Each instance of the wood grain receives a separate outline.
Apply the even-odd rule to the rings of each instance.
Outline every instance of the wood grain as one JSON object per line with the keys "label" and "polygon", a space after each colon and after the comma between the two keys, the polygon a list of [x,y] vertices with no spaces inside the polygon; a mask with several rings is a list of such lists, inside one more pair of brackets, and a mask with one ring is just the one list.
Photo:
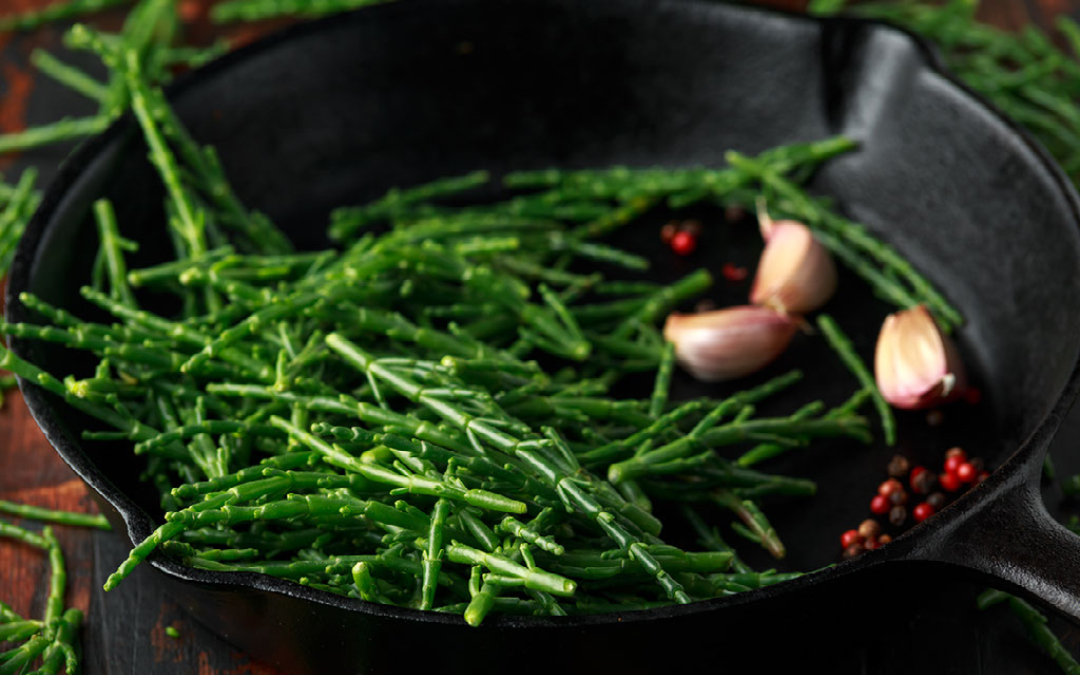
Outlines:
{"label": "wood grain", "polygon": [[[281,671],[248,658],[186,616],[155,584],[150,570],[140,569],[116,591],[106,594],[100,589],[105,578],[126,555],[126,545],[114,534],[57,527],[57,532],[68,559],[69,572],[68,602],[87,613],[83,634],[86,675],[186,674],[211,675],[284,675]],[[910,618],[910,635],[890,636],[879,645],[848,645],[841,648],[863,650],[864,672],[893,673],[893,663],[925,663],[922,672],[977,673],[1054,673],[1054,666],[1027,642],[1019,625],[1006,614],[977,613],[973,610],[949,611],[934,603],[935,589],[927,589],[926,611]],[[91,512],[94,506],[83,484],[55,454],[34,423],[17,392],[11,392],[0,412],[0,498],[54,508]],[[67,114],[84,114],[92,108],[50,82],[35,79],[26,59],[35,46],[57,47],[60,33],[51,27],[27,36],[0,36],[0,133],[22,129],[28,123],[48,122]],[[43,610],[47,562],[39,551],[0,541],[0,597],[26,616],[40,616]],[[1046,28],[1060,14],[1077,12],[1078,0],[994,0],[983,4],[982,17],[997,26],[1016,27],[1030,21]],[[249,42],[282,22],[217,31],[206,21],[210,1],[182,0],[179,8],[191,37],[205,43],[222,34],[237,44]],[[1080,442],[1080,415],[1073,413],[1055,453],[1062,475],[1080,471],[1080,461],[1072,451]],[[48,151],[18,160],[0,159],[0,168],[18,170],[30,161],[41,167],[47,179],[63,151]],[[1059,620],[1052,622],[1067,646],[1080,653],[1080,632]],[[0,14],[47,4],[49,0],[0,0]],[[760,0],[760,4],[796,12],[805,6],[805,0]],[[115,30],[123,18],[118,11],[94,20],[102,27]],[[1059,494],[1048,495],[1050,508],[1056,512],[1063,505]],[[869,599],[862,611],[881,611],[880,599]],[[171,626],[179,630],[180,638],[168,638],[164,629]],[[72,60],[93,70],[91,60],[76,56]],[[929,650],[923,662],[911,654],[921,649]]]}
{"label": "wood grain", "polygon": [[[82,634],[86,675],[108,675],[158,673],[165,675],[281,675],[280,671],[252,660],[191,620],[154,585],[152,576],[142,569],[118,590],[106,595],[101,589],[104,579],[124,559],[128,547],[114,534],[56,526],[55,530],[66,555],[69,578],[67,602],[83,610],[88,618]],[[0,499],[59,509],[93,512],[97,511],[85,485],[55,453],[31,417],[18,391],[9,392],[0,413]],[[60,44],[60,30],[48,28],[25,35],[0,34],[0,133],[17,131],[64,116],[90,113],[93,108],[45,78],[36,79],[27,58],[34,48],[56,50]],[[22,615],[31,617],[43,614],[49,564],[40,551],[0,540],[0,597]],[[221,35],[236,44],[250,42],[285,22],[277,22],[215,31],[206,18],[210,2],[185,0],[180,8],[192,41],[207,44]],[[53,173],[64,152],[47,151],[20,158],[0,157],[0,169],[16,176],[28,163],[40,167],[44,181]],[[0,0],[0,14],[45,6],[50,0]],[[94,18],[93,25],[105,30],[117,30],[123,22],[123,11],[113,11]],[[96,64],[84,55],[64,55],[94,73]],[[164,632],[169,625],[179,630],[180,638],[170,638]]]}

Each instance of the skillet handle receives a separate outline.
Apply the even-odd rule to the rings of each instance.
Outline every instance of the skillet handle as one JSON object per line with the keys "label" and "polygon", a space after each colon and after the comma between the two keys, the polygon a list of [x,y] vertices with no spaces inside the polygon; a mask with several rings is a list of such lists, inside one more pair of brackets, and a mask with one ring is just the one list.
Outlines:
{"label": "skillet handle", "polygon": [[940,522],[927,521],[928,529],[907,539],[895,559],[940,562],[964,567],[985,575],[989,584],[1053,607],[1080,625],[1080,538],[1055,520],[1045,508],[1040,489],[1042,462],[1048,443],[1034,439],[1027,448],[1021,449],[1006,466],[996,472],[938,516]]}

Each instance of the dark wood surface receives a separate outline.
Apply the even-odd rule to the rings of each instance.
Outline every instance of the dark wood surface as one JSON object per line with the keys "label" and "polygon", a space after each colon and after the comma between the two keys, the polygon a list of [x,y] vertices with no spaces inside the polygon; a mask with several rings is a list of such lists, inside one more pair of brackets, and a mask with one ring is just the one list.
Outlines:
{"label": "dark wood surface", "polygon": [[[57,532],[69,562],[68,602],[87,613],[83,636],[86,675],[186,674],[211,675],[284,675],[281,670],[251,659],[190,619],[158,588],[150,569],[139,569],[116,590],[106,594],[100,589],[105,578],[126,555],[127,548],[118,535],[59,527]],[[918,612],[891,622],[890,634],[870,645],[846,644],[838,635],[837,650],[861,653],[859,673],[913,672],[990,674],[1055,672],[1055,666],[1026,640],[1022,627],[1002,608],[983,613],[956,603],[944,588],[925,588],[925,603]],[[53,508],[89,511],[94,507],[85,487],[52,450],[32,420],[17,391],[10,393],[0,413],[0,498]],[[8,132],[61,117],[92,112],[92,105],[35,74],[27,59],[34,47],[60,50],[59,30],[48,28],[26,36],[0,35],[0,132]],[[43,612],[47,563],[38,551],[0,541],[0,597],[25,615],[38,616]],[[1079,0],[984,0],[984,18],[1001,27],[1015,27],[1031,22],[1048,28],[1058,13],[1078,14]],[[1061,475],[1080,472],[1080,409],[1072,414],[1053,451]],[[14,176],[29,163],[38,166],[47,179],[70,148],[55,148],[0,160],[0,170]],[[180,6],[192,39],[207,41],[216,35],[205,19],[208,1],[183,0]],[[1051,623],[1073,652],[1080,654],[1080,630],[1055,617]],[[1056,515],[1080,511],[1079,505],[1063,502],[1055,486],[1046,488],[1047,504]],[[225,35],[236,44],[246,42],[277,25],[235,28]],[[877,612],[889,611],[888,589],[882,589],[882,595],[851,611],[866,612],[870,621]],[[48,4],[48,0],[0,0],[0,14]],[[92,22],[106,29],[115,29],[123,14],[110,12]],[[790,9],[800,9],[804,0],[767,0],[763,4]],[[94,72],[102,72],[87,56],[70,54],[64,56]],[[171,626],[179,630],[180,638],[166,637],[165,628]]]}

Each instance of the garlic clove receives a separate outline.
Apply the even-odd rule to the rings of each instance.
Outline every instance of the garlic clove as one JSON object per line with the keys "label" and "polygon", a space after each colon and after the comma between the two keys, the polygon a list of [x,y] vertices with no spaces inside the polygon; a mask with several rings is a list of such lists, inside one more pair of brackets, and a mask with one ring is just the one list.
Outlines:
{"label": "garlic clove", "polygon": [[814,311],[824,305],[837,290],[837,271],[829,251],[816,240],[808,227],[796,221],[784,220],[771,223],[752,287],[750,297],[751,304],[769,306],[779,311],[799,314]]}
{"label": "garlic clove", "polygon": [[924,305],[918,306],[889,315],[885,320],[880,331],[875,354],[875,379],[883,397],[893,406],[902,409],[915,409],[924,408],[948,401],[964,390],[967,381],[959,353],[951,339],[942,333],[933,317]]}
{"label": "garlic clove", "polygon": [[799,324],[795,319],[766,307],[748,306],[737,306],[718,310],[693,314],[671,313],[664,326],[664,338],[675,344],[676,357],[681,366],[696,378],[708,382],[716,382],[738,378],[753,373],[775,360],[788,346]]}

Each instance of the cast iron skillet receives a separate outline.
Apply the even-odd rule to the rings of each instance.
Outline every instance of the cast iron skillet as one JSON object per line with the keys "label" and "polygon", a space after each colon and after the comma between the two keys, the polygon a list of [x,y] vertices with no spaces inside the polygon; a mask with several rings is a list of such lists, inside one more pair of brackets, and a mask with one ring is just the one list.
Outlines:
{"label": "cast iron skillet", "polygon": [[[939,459],[945,443],[963,442],[998,468],[988,480],[938,515],[882,549],[792,582],[730,598],[645,612],[568,619],[498,618],[470,630],[458,618],[361,603],[266,577],[191,570],[158,555],[150,562],[183,606],[238,645],[296,672],[393,672],[406,663],[449,672],[510,668],[520,673],[568,666],[638,671],[691,664],[693,659],[768,649],[769,665],[804,657],[824,631],[859,636],[869,622],[844,620],[886,584],[902,604],[929,574],[979,575],[1080,618],[1080,542],[1046,515],[1037,490],[1042,456],[1076,393],[1080,321],[1080,226],[1077,195],[1041,147],[944,73],[930,50],[909,35],[873,22],[807,19],[692,0],[415,0],[302,26],[226,57],[173,87],[175,105],[198,138],[217,146],[242,198],[273,216],[301,246],[319,246],[328,208],[370,198],[389,188],[482,167],[494,170],[555,166],[720,164],[728,147],[752,153],[779,144],[845,133],[861,141],[861,151],[828,164],[813,183],[916,263],[957,304],[968,320],[958,339],[990,402],[980,408],[947,410],[950,425],[929,432],[921,415],[901,415],[901,451]],[[8,321],[35,320],[16,298],[24,289],[92,317],[75,290],[87,279],[97,238],[87,216],[90,201],[105,194],[115,202],[124,233],[142,244],[134,266],[165,258],[160,187],[129,118],[79,149],[55,180],[20,245],[9,283]],[[792,552],[792,567],[810,569],[836,560],[836,535],[865,516],[865,503],[893,450],[842,446],[810,453],[775,468],[813,475],[822,488],[811,507],[778,510],[777,523]],[[104,509],[133,542],[145,538],[160,515],[153,490],[140,483],[128,447],[81,443],[79,432],[89,421],[24,381],[25,400],[53,446],[102,499]],[[830,308],[867,354],[885,309],[847,277]],[[819,350],[821,341],[803,339],[791,359],[806,364],[822,396],[835,401],[854,388],[842,369]],[[754,228],[716,227],[695,264],[754,260]],[[87,363],[66,350],[14,340],[11,348],[58,374],[85,371]],[[655,249],[655,223],[624,233],[622,243],[641,250]],[[656,276],[667,279],[686,271],[658,254]],[[720,286],[715,299],[739,303],[747,288]]]}

